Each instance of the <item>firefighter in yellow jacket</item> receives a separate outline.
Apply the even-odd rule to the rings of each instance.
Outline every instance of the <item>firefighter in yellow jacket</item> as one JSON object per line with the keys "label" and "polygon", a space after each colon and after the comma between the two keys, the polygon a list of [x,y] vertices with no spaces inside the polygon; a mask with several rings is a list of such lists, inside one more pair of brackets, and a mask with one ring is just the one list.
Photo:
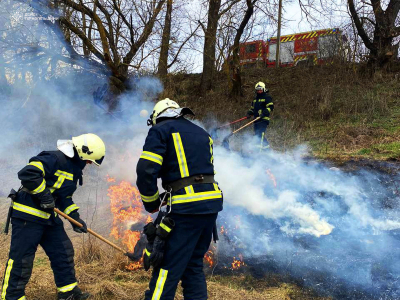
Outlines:
{"label": "firefighter in yellow jacket", "polygon": [[1,300],[25,300],[25,287],[30,278],[37,246],[41,245],[50,260],[58,293],[58,300],[76,300],[87,299],[90,295],[81,291],[78,286],[74,268],[74,251],[73,246],[63,227],[63,223],[59,217],[52,209],[56,207],[83,225],[83,228],[72,224],[74,231],[80,233],[87,232],[86,224],[80,217],[77,206],[72,199],[78,183],[82,186],[82,171],[86,165],[93,163],[97,165],[101,164],[105,155],[105,143],[95,134],[84,134],[69,140],[59,140],[57,144],[58,151],[44,151],[30,159],[28,165],[17,173],[22,185],[16,196],[12,209],[12,234],[10,251],[5,270],[1,295]]}

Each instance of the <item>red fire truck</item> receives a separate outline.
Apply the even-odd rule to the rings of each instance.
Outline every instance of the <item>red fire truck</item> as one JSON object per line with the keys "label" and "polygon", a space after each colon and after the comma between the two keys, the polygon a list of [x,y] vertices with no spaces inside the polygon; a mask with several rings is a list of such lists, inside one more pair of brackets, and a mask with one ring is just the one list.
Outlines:
{"label": "red fire truck", "polygon": [[[286,67],[304,64],[321,64],[340,54],[344,48],[343,46],[347,39],[337,27],[333,29],[327,29],[312,31],[281,36],[280,57],[280,66]],[[273,37],[266,41],[260,40],[248,42],[240,44],[240,65],[264,64],[268,67],[274,67],[276,59],[277,38]]]}

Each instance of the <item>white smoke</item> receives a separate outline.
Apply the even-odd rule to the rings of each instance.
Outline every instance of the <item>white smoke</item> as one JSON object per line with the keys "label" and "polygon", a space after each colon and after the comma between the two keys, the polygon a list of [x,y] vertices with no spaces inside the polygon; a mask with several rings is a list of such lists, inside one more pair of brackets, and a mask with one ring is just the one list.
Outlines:
{"label": "white smoke", "polygon": [[[310,275],[303,270],[311,269],[329,273],[332,277],[359,284],[364,288],[370,289],[373,274],[378,267],[399,278],[398,257],[391,257],[393,249],[399,249],[399,242],[389,234],[400,228],[398,208],[391,210],[382,209],[375,203],[388,196],[385,189],[373,174],[368,172],[364,174],[346,173],[323,164],[304,159],[306,148],[302,147],[291,152],[279,153],[272,150],[261,153],[249,147],[239,147],[243,152],[227,151],[219,146],[215,146],[215,160],[216,178],[224,194],[224,211],[220,213],[220,220],[226,220],[234,225],[240,224],[235,231],[230,232],[233,243],[246,252],[247,258],[272,256],[279,266],[283,265],[289,257],[294,259],[292,274],[302,278]],[[5,84],[0,81],[0,91],[9,91],[0,95],[0,123],[1,129],[0,164],[4,173],[0,183],[0,189],[3,195],[12,187],[19,187],[19,182],[15,174],[27,163],[29,158],[44,150],[55,150],[57,139],[69,139],[73,136],[88,132],[96,133],[105,140],[107,151],[104,162],[100,168],[93,167],[85,169],[85,184],[75,195],[83,195],[81,191],[94,182],[103,183],[106,175],[135,183],[136,179],[136,167],[148,130],[146,119],[140,116],[140,111],[145,110],[151,111],[158,94],[162,91],[162,85],[157,79],[146,77],[134,79],[137,88],[123,98],[117,114],[112,116],[93,101],[92,91],[104,83],[104,78],[100,78],[81,70],[64,67],[62,73],[28,86],[24,80]],[[224,248],[227,254],[233,249],[229,245]],[[28,66],[32,70],[40,66],[32,64]],[[77,196],[78,205],[85,198]],[[24,61],[14,62],[18,66],[24,65]],[[390,281],[396,289],[396,281]],[[354,275],[354,269],[360,270]],[[272,173],[276,182],[275,187]]]}

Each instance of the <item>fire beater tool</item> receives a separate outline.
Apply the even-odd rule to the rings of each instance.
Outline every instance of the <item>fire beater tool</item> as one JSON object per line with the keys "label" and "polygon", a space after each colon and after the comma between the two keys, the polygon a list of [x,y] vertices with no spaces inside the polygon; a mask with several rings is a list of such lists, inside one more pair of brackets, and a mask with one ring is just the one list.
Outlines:
{"label": "fire beater tool", "polygon": [[247,116],[244,117],[239,119],[231,122],[229,123],[224,124],[216,128],[216,129],[220,129],[220,128],[228,126],[239,122],[244,120],[248,118]]}
{"label": "fire beater tool", "polygon": [[243,117],[237,120],[233,121],[229,123],[224,124],[218,127],[214,128],[210,130],[210,134],[213,139],[217,137],[217,130],[218,130],[224,127],[229,126],[231,125],[242,121],[248,119],[248,117],[246,116],[244,117]]}
{"label": "fire beater tool", "polygon": [[[125,255],[130,259],[134,261],[138,260],[137,259],[137,257],[132,253],[124,251],[124,250],[110,241],[98,234],[92,230],[88,228],[87,229],[88,232],[104,242],[121,252]],[[54,211],[69,221],[77,226],[82,227],[84,226],[66,214],[60,211],[59,209],[55,208],[54,207]]]}
{"label": "fire beater tool", "polygon": [[250,125],[260,119],[260,117],[258,117],[244,125],[236,130],[232,132],[232,133],[225,137],[222,143],[222,144],[225,148],[229,149],[229,138],[236,133]]}

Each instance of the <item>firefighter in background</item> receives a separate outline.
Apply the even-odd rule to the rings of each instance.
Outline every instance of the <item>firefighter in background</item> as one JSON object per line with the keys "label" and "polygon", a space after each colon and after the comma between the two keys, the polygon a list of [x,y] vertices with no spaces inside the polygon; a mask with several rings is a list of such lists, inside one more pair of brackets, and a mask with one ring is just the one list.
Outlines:
{"label": "firefighter in background", "polygon": [[[218,212],[222,210],[223,204],[223,195],[214,179],[213,152],[213,141],[206,131],[183,117],[188,114],[194,115],[190,108],[182,108],[174,101],[167,98],[158,102],[155,106],[147,124],[152,125],[149,131],[137,167],[137,184],[145,209],[149,212],[154,212],[160,209],[161,205],[167,202],[168,220],[173,220],[174,226],[172,232],[170,226],[162,222],[157,229],[169,233],[168,237],[165,241],[155,239],[153,249],[146,248],[145,255],[149,256],[153,269],[152,277],[145,295],[145,300],[173,300],[179,281],[182,281],[184,300],[202,300],[207,299],[207,287],[203,267],[204,255],[208,250],[216,224]],[[161,177],[162,185],[166,191],[160,196],[156,180]]]}
{"label": "firefighter in background", "polygon": [[90,295],[81,291],[77,285],[74,267],[74,251],[73,246],[63,227],[63,222],[52,209],[56,207],[83,225],[81,228],[71,224],[74,230],[79,233],[87,232],[86,223],[82,221],[78,212],[79,207],[72,201],[72,196],[77,187],[77,183],[82,184],[82,171],[87,163],[101,165],[105,154],[105,146],[103,142],[96,134],[84,134],[69,140],[58,140],[57,145],[58,151],[44,151],[30,159],[28,165],[17,173],[22,185],[13,204],[11,221],[12,225],[12,233],[9,257],[6,265],[2,287],[1,300],[18,300],[25,299],[25,287],[31,276],[35,254],[38,245],[40,244],[49,258],[58,292],[58,299],[69,300],[87,299]]}
{"label": "firefighter in background", "polygon": [[247,115],[248,118],[254,116],[254,118],[260,117],[260,119],[254,123],[254,130],[257,137],[258,142],[260,146],[260,151],[269,148],[269,144],[266,137],[266,130],[269,124],[270,119],[270,115],[274,108],[274,105],[271,97],[263,82],[258,82],[255,86],[256,97],[252,102],[251,108],[248,110]]}

